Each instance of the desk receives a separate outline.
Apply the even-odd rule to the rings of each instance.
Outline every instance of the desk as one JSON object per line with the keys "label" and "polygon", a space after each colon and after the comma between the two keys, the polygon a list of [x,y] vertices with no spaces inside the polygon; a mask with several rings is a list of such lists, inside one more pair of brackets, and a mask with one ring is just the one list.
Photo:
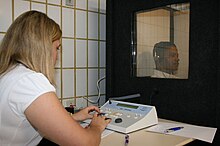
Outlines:
{"label": "desk", "polygon": [[[195,139],[182,137],[171,135],[161,134],[159,133],[147,132],[146,129],[142,129],[131,133],[129,133],[129,142],[128,146],[179,146],[184,145],[193,141]],[[115,133],[108,135],[110,136],[104,137],[101,141],[101,142],[100,146],[124,146],[125,136],[125,134],[114,132]],[[159,121],[166,121],[168,120],[159,119]],[[169,121],[172,122],[174,121]]]}

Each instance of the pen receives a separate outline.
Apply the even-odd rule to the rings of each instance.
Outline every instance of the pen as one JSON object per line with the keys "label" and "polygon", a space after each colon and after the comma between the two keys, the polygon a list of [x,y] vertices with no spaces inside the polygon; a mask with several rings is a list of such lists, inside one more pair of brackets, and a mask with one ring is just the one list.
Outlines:
{"label": "pen", "polygon": [[98,116],[104,116],[106,114],[104,113],[98,113]]}
{"label": "pen", "polygon": [[[98,113],[98,116],[103,116],[107,113]],[[111,119],[112,118],[107,118],[106,116],[105,120]]]}
{"label": "pen", "polygon": [[167,129],[163,132],[165,133],[168,133],[180,130],[184,128],[185,127],[175,127]]}

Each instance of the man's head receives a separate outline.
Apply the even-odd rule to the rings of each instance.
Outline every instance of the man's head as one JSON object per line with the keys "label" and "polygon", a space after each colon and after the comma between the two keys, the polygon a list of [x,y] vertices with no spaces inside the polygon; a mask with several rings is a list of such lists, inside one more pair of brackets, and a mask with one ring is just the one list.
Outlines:
{"label": "man's head", "polygon": [[156,69],[170,74],[176,74],[174,73],[178,70],[179,60],[178,55],[178,51],[176,45],[170,42],[159,42],[154,45],[153,54],[154,59],[156,67]]}

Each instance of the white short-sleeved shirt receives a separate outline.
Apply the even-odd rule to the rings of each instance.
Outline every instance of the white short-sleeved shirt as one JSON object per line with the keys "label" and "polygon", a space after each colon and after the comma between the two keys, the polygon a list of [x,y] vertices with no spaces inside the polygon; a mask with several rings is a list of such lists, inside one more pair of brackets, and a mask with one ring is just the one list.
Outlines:
{"label": "white short-sleeved shirt", "polygon": [[42,138],[35,128],[33,128],[25,116],[24,112],[31,103],[41,95],[48,92],[55,92],[55,89],[53,85],[51,85],[47,78],[41,73],[37,73],[31,70],[20,64],[19,65],[2,77],[0,77],[0,146],[33,146],[38,144]]}
{"label": "white short-sleeved shirt", "polygon": [[165,72],[160,71],[155,69],[154,72],[154,74],[150,77],[155,78],[179,78],[177,76],[170,74],[169,74]]}

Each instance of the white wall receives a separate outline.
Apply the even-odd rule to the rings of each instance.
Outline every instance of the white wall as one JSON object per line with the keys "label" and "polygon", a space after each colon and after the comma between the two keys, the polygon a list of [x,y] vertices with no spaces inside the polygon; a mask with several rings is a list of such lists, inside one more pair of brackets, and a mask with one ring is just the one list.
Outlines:
{"label": "white wall", "polygon": [[[11,23],[23,12],[31,10],[37,10],[45,13],[59,24],[63,32],[62,41],[62,47],[59,53],[59,62],[57,63],[55,68],[57,72],[56,76],[57,84],[57,94],[64,106],[68,106],[70,103],[74,104],[78,107],[84,107],[90,104],[87,100],[83,99],[82,96],[93,100],[97,100],[98,92],[96,86],[96,80],[105,76],[106,64],[105,65],[106,53],[106,46],[105,48],[106,40],[106,0],[74,0],[74,6],[67,6],[65,2],[67,0],[0,0],[0,41],[3,37]],[[105,79],[101,83],[101,103],[103,103],[105,99]]]}

